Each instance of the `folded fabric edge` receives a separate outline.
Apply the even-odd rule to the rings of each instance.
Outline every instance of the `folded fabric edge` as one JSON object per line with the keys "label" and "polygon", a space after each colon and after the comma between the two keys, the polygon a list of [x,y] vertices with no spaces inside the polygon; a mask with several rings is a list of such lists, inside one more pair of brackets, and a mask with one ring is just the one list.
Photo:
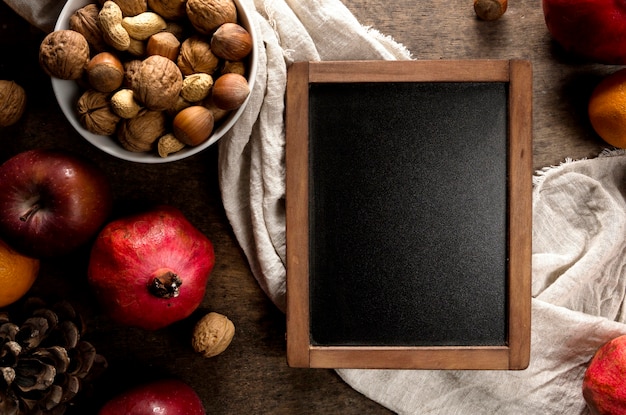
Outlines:
{"label": "folded fabric edge", "polygon": [[[556,165],[547,166],[535,171],[533,178],[533,187],[536,187],[541,184],[545,180],[546,176],[553,172],[557,171],[563,167],[570,164],[590,160],[586,157],[578,159],[574,159],[570,157],[566,157],[560,164]],[[621,156],[626,154],[626,149],[614,148],[604,148],[595,158],[603,158]]]}

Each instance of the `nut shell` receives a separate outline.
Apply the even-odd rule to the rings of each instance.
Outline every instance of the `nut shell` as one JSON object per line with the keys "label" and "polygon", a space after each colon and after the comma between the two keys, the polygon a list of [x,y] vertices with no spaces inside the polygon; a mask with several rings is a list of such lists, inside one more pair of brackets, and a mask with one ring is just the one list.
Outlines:
{"label": "nut shell", "polygon": [[133,118],[138,115],[141,108],[138,103],[134,99],[134,94],[132,90],[128,89],[120,89],[111,96],[110,101],[111,108],[113,112],[122,118],[128,119]]}
{"label": "nut shell", "polygon": [[200,72],[209,74],[213,74],[219,63],[219,58],[213,54],[210,47],[210,43],[206,41],[198,35],[192,36],[183,41],[181,46],[177,64],[183,75],[189,75]]}
{"label": "nut shell", "polygon": [[158,154],[162,157],[166,157],[171,154],[177,152],[181,150],[185,147],[185,144],[178,140],[173,133],[168,133],[158,139],[157,150]]}
{"label": "nut shell", "polygon": [[26,107],[27,97],[24,89],[20,85],[13,81],[4,80],[0,80],[0,127],[6,127],[15,124],[22,116]]}
{"label": "nut shell", "polygon": [[203,34],[209,34],[226,22],[237,23],[237,11],[236,6],[232,0],[188,0],[186,6],[186,10],[188,18],[191,23],[197,31]]}
{"label": "nut shell", "polygon": [[133,82],[131,86],[138,100],[143,103],[146,108],[153,110],[166,110],[176,103],[182,87],[183,78],[181,72],[175,63],[168,58],[158,55],[152,55],[142,61],[141,65],[137,74],[137,82]]}
{"label": "nut shell", "polygon": [[195,351],[202,354],[202,356],[207,358],[215,356],[225,351],[232,341],[235,333],[235,328],[233,323],[224,315],[214,312],[210,312],[199,320],[194,328],[192,340],[192,346]]}
{"label": "nut shell", "polygon": [[134,16],[144,12],[148,10],[148,5],[147,0],[113,0],[120,8],[124,16]]}
{"label": "nut shell", "polygon": [[85,67],[90,59],[90,52],[88,43],[85,37],[81,34],[75,31],[67,29],[54,31],[45,36],[39,48],[39,62],[44,71],[50,76],[67,80],[74,80],[78,79],[83,75]]}
{"label": "nut shell", "polygon": [[214,83],[212,93],[212,100],[218,108],[225,110],[232,110],[238,108],[245,102],[250,92],[248,82],[244,76],[234,73],[228,73],[217,78]]}
{"label": "nut shell", "polygon": [[117,138],[121,144],[126,150],[134,152],[149,152],[154,148],[154,144],[157,139],[166,133],[166,119],[163,112],[142,109],[136,117],[129,119],[123,120],[120,124],[117,134]]}
{"label": "nut shell", "polygon": [[186,17],[186,4],[187,0],[148,0],[148,4],[149,8],[167,20],[178,20]]}
{"label": "nut shell", "polygon": [[119,88],[122,84],[124,80],[124,68],[122,62],[114,55],[108,52],[101,52],[93,57],[88,63],[86,67],[87,79],[90,85],[95,89],[102,92],[111,92]]}
{"label": "nut shell", "polygon": [[77,109],[80,121],[83,127],[94,134],[101,135],[111,135],[115,133],[120,117],[113,112],[110,106],[108,94],[94,90],[87,90],[80,97],[77,104]]}
{"label": "nut shell", "polygon": [[173,130],[175,137],[183,143],[190,146],[196,146],[206,141],[210,136],[213,130],[214,124],[214,118],[212,112],[208,109],[202,106],[194,105],[181,110],[174,118],[173,123]]}
{"label": "nut shell", "polygon": [[169,32],[164,31],[152,35],[148,40],[146,48],[146,53],[149,55],[161,55],[175,62],[176,62],[179,54],[181,44],[174,34]]}
{"label": "nut shell", "polygon": [[238,61],[243,59],[252,51],[252,38],[249,32],[241,26],[235,23],[225,23],[216,30],[211,39],[211,49],[215,55],[229,61]]}
{"label": "nut shell", "polygon": [[98,23],[99,7],[95,4],[91,3],[79,9],[70,16],[69,23],[69,28],[82,34],[87,40],[91,50],[97,53],[108,49],[107,44],[104,40],[101,28]]}
{"label": "nut shell", "polygon": [[192,102],[198,102],[204,100],[209,94],[213,85],[213,78],[209,75],[205,73],[197,73],[187,76],[183,80],[183,86],[181,90],[181,97],[187,101]]}

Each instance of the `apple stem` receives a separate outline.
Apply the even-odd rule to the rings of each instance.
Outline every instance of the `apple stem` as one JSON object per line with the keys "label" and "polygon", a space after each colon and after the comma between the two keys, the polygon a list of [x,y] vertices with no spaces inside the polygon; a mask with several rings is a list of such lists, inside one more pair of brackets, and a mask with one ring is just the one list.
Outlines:
{"label": "apple stem", "polygon": [[180,294],[180,286],[182,285],[182,281],[175,273],[168,271],[163,274],[156,277],[151,281],[148,287],[149,292],[153,295],[157,297],[166,299],[176,297]]}
{"label": "apple stem", "polygon": [[30,217],[38,211],[41,207],[39,203],[35,203],[22,215],[19,218],[20,221],[24,222],[28,221]]}

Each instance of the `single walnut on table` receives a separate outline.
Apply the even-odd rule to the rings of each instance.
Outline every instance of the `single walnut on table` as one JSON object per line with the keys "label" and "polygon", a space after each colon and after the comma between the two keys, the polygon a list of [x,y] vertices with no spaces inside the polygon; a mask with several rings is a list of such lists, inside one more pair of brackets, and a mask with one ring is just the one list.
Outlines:
{"label": "single walnut on table", "polygon": [[233,323],[224,315],[214,312],[210,312],[197,322],[193,332],[192,346],[196,352],[200,353],[205,357],[213,357],[223,352],[230,344],[234,336],[235,329]]}
{"label": "single walnut on table", "polygon": [[4,80],[0,80],[0,127],[6,127],[15,124],[20,119],[24,112],[26,105],[26,94],[24,90],[20,85],[13,81]]}

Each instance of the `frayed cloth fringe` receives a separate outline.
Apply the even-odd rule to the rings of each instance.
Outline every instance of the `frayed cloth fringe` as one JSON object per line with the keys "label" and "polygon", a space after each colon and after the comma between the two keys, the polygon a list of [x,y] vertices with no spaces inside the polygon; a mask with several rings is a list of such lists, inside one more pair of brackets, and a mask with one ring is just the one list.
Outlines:
{"label": "frayed cloth fringe", "polygon": [[[555,170],[557,170],[566,165],[577,162],[586,160],[589,158],[574,159],[570,157],[566,157],[559,165],[554,165],[545,167],[539,170],[536,170],[533,176],[533,187],[536,187],[544,181],[547,174]],[[613,157],[626,155],[626,149],[612,148],[605,148],[598,154],[597,158]]]}

